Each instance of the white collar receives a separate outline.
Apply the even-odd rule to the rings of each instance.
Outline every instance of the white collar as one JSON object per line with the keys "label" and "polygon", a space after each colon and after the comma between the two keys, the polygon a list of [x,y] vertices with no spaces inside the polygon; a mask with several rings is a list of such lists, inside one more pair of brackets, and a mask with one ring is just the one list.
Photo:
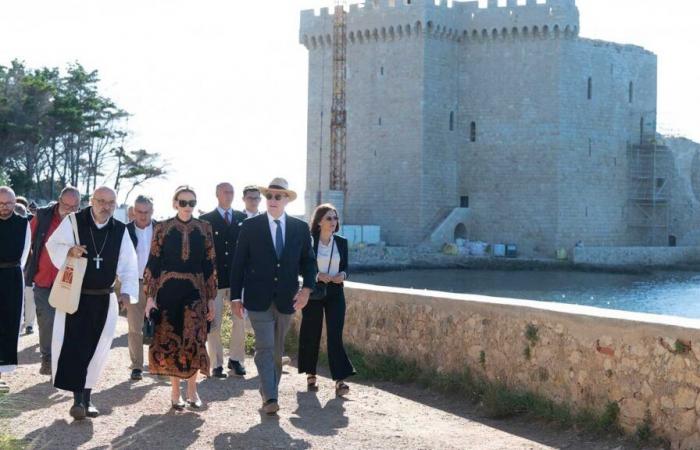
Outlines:
{"label": "white collar", "polygon": [[284,227],[286,224],[286,213],[283,213],[278,219],[274,219],[268,212],[267,216],[270,224],[271,225],[276,221],[274,220],[278,220],[280,221],[280,225]]}
{"label": "white collar", "polygon": [[260,214],[259,210],[258,212],[252,212],[246,209],[244,209],[245,214],[248,216],[253,217],[258,215]]}
{"label": "white collar", "polygon": [[144,228],[140,228],[134,221],[134,225],[135,231],[139,231],[144,232],[152,228],[152,221]]}
{"label": "white collar", "polygon": [[111,217],[107,219],[108,220],[101,224],[97,223],[96,219],[91,208],[90,211],[91,217],[93,222],[97,228],[98,230],[104,228],[109,222],[111,218]]}
{"label": "white collar", "polygon": [[226,212],[229,212],[231,215],[232,217],[232,208],[224,209],[219,206],[217,206],[217,210],[220,214],[223,218],[224,217]]}

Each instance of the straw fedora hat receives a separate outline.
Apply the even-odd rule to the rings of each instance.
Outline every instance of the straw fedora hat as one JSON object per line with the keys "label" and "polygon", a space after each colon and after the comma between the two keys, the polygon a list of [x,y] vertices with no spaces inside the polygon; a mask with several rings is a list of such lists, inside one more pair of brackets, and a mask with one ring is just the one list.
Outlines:
{"label": "straw fedora hat", "polygon": [[295,191],[288,189],[288,182],[283,178],[277,177],[272,180],[267,187],[259,186],[259,190],[263,195],[267,195],[267,193],[285,193],[289,198],[289,202],[293,201],[297,198],[297,194]]}

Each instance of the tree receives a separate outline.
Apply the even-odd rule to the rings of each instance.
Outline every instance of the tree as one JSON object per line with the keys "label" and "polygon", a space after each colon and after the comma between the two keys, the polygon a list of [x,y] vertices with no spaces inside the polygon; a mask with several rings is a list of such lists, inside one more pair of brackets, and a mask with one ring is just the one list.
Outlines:
{"label": "tree", "polygon": [[119,192],[122,182],[126,182],[130,187],[125,197],[124,202],[126,203],[130,195],[136,187],[140,186],[150,180],[165,177],[167,163],[163,161],[158,153],[150,153],[143,149],[128,152],[121,146],[112,150],[114,156],[117,162],[114,189]]}

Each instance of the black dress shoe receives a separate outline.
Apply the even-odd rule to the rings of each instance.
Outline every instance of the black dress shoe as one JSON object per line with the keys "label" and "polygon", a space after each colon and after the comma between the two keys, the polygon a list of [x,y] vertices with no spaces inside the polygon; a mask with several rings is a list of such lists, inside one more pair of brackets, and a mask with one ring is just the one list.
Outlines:
{"label": "black dress shoe", "polygon": [[223,371],[223,367],[217,367],[212,370],[212,377],[217,378],[224,379],[228,377],[228,375]]}
{"label": "black dress shoe", "polygon": [[74,418],[76,420],[81,420],[85,419],[86,415],[86,411],[84,405],[82,404],[75,404],[70,408],[69,412],[70,416]]}
{"label": "black dress shoe", "polygon": [[51,362],[50,360],[42,360],[39,372],[42,375],[52,375]]}
{"label": "black dress shoe", "polygon": [[263,403],[262,410],[268,415],[275,415],[279,409],[279,404],[277,403],[277,399],[269,399]]}
{"label": "black dress shoe", "polygon": [[172,398],[171,401],[172,409],[176,410],[177,411],[183,411],[186,406],[185,400],[184,402],[182,399],[183,398],[179,398],[177,402],[172,401]]}
{"label": "black dress shoe", "polygon": [[131,380],[137,381],[138,380],[142,380],[142,370],[137,369],[133,369],[130,376]]}
{"label": "black dress shoe", "polygon": [[98,409],[90,402],[86,404],[85,403],[86,416],[90,418],[94,418],[98,417],[100,413]]}
{"label": "black dress shoe", "polygon": [[229,360],[228,363],[228,369],[234,371],[235,375],[242,376],[246,375],[246,371],[242,364],[241,363],[237,361]]}

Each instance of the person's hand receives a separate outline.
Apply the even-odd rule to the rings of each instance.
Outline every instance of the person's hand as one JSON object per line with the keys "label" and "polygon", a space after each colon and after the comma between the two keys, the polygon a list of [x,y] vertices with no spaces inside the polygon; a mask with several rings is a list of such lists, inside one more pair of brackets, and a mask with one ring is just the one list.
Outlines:
{"label": "person's hand", "polygon": [[341,284],[344,282],[345,278],[344,274],[342,272],[337,274],[331,278],[331,282],[335,283],[336,284]]}
{"label": "person's hand", "polygon": [[213,299],[212,299],[208,301],[208,309],[206,319],[207,317],[207,321],[211,322],[214,320],[215,314],[215,303]]}
{"label": "person's hand", "polygon": [[317,277],[317,281],[320,281],[326,283],[330,282],[332,279],[333,278],[326,273],[318,273]]}
{"label": "person's hand", "polygon": [[145,309],[145,316],[150,319],[150,314],[151,310],[156,309],[157,309],[157,307],[153,298],[154,297],[148,297]]}
{"label": "person's hand", "polygon": [[80,257],[84,254],[87,254],[87,249],[85,245],[80,245],[82,246],[74,246],[70,248],[68,252],[68,256],[74,257],[76,258]]}
{"label": "person's hand", "polygon": [[120,294],[118,298],[119,307],[121,311],[124,311],[129,303],[130,303],[130,296],[127,294]]}
{"label": "person's hand", "polygon": [[309,301],[309,297],[311,290],[308,288],[303,288],[299,291],[298,291],[293,300],[293,305],[295,310],[299,310],[304,308]]}
{"label": "person's hand", "polygon": [[231,310],[232,314],[241,319],[243,319],[243,315],[244,309],[242,302],[238,301],[232,301],[231,304]]}

